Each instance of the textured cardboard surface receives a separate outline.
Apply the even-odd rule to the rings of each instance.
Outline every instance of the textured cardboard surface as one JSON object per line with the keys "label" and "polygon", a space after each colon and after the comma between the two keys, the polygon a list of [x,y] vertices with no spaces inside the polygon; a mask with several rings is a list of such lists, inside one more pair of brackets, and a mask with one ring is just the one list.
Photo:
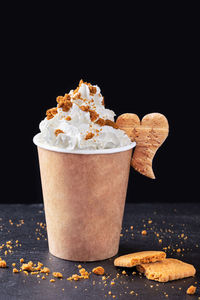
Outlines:
{"label": "textured cardboard surface", "polygon": [[61,153],[48,150],[38,147],[39,160],[47,228],[49,248],[50,253],[60,258],[76,261],[91,261],[102,260],[114,256],[118,251],[120,234],[127,188],[132,150],[110,154],[102,154],[88,155]]}

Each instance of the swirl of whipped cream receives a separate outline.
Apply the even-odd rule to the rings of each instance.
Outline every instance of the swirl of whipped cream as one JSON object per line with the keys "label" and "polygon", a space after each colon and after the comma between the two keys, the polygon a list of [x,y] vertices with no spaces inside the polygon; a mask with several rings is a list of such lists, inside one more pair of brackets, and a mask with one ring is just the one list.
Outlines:
{"label": "swirl of whipped cream", "polygon": [[47,110],[47,115],[45,119],[40,122],[39,128],[41,132],[39,138],[42,143],[60,148],[64,148],[69,150],[86,149],[84,150],[106,149],[120,147],[129,145],[131,141],[124,131],[118,129],[114,121],[115,113],[111,110],[104,107],[104,99],[100,92],[100,88],[96,85],[92,85],[81,80],[76,90],[72,90],[67,94],[57,97],[57,107]]}

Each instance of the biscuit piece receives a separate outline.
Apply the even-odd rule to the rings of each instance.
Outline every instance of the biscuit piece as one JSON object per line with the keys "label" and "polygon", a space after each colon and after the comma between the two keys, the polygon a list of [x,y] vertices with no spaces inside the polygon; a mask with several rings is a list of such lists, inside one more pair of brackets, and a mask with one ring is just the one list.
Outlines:
{"label": "biscuit piece", "polygon": [[193,293],[194,295],[196,291],[196,287],[192,285],[187,289],[186,293],[192,295]]}
{"label": "biscuit piece", "polygon": [[125,131],[132,141],[136,141],[136,145],[131,163],[131,165],[135,170],[144,175],[153,179],[156,179],[152,168],[152,162],[156,152],[168,136],[169,128],[168,122],[165,116],[159,113],[153,113],[145,115],[141,121],[141,123],[137,115],[128,113],[119,116],[116,122],[119,128]]}
{"label": "biscuit piece", "polygon": [[166,257],[166,253],[162,251],[143,251],[141,252],[137,252],[125,255],[119,257],[114,260],[114,264],[115,266],[124,267],[131,267],[145,263],[154,262],[165,259]]}
{"label": "biscuit piece", "polygon": [[194,276],[196,272],[196,271],[193,265],[186,263],[176,259],[168,258],[161,261],[155,262],[154,263],[142,264],[136,267],[139,272],[144,273],[147,278],[153,280],[161,282],[165,282],[180,279],[187,277]]}
{"label": "biscuit piece", "polygon": [[99,266],[95,268],[93,268],[92,272],[97,275],[104,275],[105,271],[103,267]]}

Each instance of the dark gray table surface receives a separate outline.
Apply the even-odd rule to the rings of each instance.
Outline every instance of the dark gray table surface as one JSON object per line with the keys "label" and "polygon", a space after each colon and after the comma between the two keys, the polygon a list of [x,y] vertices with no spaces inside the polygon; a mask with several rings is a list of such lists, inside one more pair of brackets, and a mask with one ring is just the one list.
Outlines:
{"label": "dark gray table surface", "polygon": [[[78,272],[78,263],[59,259],[49,254],[43,205],[0,205],[0,257],[6,260],[8,268],[0,268],[0,299],[68,299],[72,300],[99,299],[171,299],[200,299],[200,205],[196,203],[177,204],[139,203],[126,205],[120,241],[119,255],[137,251],[148,250],[162,250],[166,251],[168,257],[177,258],[194,265],[197,271],[196,276],[192,277],[165,283],[161,283],[147,279],[138,273],[131,275],[135,268],[128,269],[126,275],[121,274],[124,268],[118,268],[114,267],[113,262],[114,258],[99,262],[85,263],[80,263],[87,271],[91,271],[92,268],[100,265],[104,267],[106,272],[106,280],[102,280],[102,276],[91,274],[89,279],[74,281],[67,281],[66,278]],[[52,277],[52,273],[43,280],[35,275],[27,275],[22,272],[13,275],[12,268],[12,263],[16,263],[16,268],[20,267],[20,258],[24,258],[25,262],[32,261],[36,264],[39,260],[46,266],[50,268],[51,272],[56,271],[63,273],[63,279],[56,279],[54,283],[49,282]],[[186,290],[191,285],[197,286],[197,291],[195,295],[191,296],[186,294]],[[5,246],[7,241],[12,241],[11,249]],[[144,228],[147,232],[147,236],[143,236],[141,232]],[[115,285],[109,284],[114,280]],[[180,248],[181,252],[175,251]],[[4,254],[7,249],[8,253]]]}

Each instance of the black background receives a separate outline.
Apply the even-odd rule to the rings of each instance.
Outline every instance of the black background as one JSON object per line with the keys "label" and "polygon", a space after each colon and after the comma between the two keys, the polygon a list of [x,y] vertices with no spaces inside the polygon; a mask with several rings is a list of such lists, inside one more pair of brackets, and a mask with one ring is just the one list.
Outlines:
{"label": "black background", "polygon": [[127,198],[128,202],[160,202],[199,201],[196,192],[198,185],[198,133],[194,134],[198,127],[198,104],[199,96],[194,91],[198,83],[198,76],[194,76],[197,71],[197,58],[196,54],[198,42],[196,8],[184,6],[174,7],[161,7],[144,4],[140,7],[115,4],[108,7],[97,3],[92,5],[84,3],[64,8],[33,6],[6,8],[2,10],[3,23],[1,39],[1,62],[2,84],[1,114],[2,160],[1,164],[2,178],[2,203],[25,203],[42,202],[40,179],[36,147],[32,142],[32,138],[39,130],[39,123],[45,116],[46,109],[56,106],[56,97],[76,88],[80,79],[99,85],[105,98],[106,107],[114,110],[117,115],[127,112],[137,113],[141,119],[146,113],[157,112],[163,113],[168,119],[170,128],[169,136],[156,155],[153,164],[156,180],[152,180],[141,175],[131,169]]}

